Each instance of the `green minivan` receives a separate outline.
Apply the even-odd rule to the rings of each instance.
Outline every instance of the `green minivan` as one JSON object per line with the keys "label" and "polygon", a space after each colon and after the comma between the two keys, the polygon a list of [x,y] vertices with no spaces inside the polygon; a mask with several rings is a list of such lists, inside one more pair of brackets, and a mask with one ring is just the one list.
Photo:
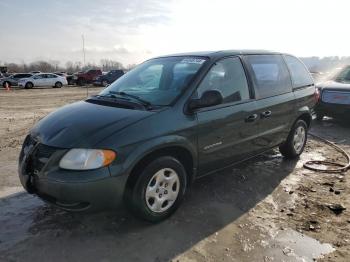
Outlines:
{"label": "green minivan", "polygon": [[24,188],[30,193],[36,194],[45,201],[66,210],[77,211],[116,207],[122,202],[136,215],[149,221],[158,222],[170,216],[179,206],[187,189],[194,180],[255,156],[278,146],[282,155],[288,158],[296,158],[302,153],[307,139],[307,132],[312,119],[311,113],[316,102],[316,94],[313,80],[304,64],[294,56],[266,51],[218,51],[214,52],[199,52],[164,56],[148,60],[127,73],[107,87],[99,94],[82,101],[67,105],[48,115],[36,124],[25,139],[19,158],[19,177]]}

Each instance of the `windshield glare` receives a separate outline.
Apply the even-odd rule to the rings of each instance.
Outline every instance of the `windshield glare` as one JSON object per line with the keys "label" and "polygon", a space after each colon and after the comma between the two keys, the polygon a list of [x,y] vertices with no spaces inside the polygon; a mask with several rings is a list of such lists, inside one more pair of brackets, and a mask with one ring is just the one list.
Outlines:
{"label": "windshield glare", "polygon": [[350,67],[347,67],[341,71],[336,75],[335,80],[336,81],[341,82],[350,83]]}
{"label": "windshield glare", "polygon": [[107,95],[111,92],[123,92],[132,95],[137,96],[142,99],[149,102],[154,105],[168,105],[172,103],[187,86],[206,60],[200,57],[168,57],[164,58],[159,58],[150,60],[143,63],[120,78],[99,94],[102,95]]}

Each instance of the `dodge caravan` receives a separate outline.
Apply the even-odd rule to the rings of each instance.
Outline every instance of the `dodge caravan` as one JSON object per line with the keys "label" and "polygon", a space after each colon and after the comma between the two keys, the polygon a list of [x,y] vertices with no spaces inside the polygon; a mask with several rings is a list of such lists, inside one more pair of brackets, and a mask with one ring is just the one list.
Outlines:
{"label": "dodge caravan", "polygon": [[25,139],[19,158],[19,177],[24,188],[47,202],[66,210],[79,211],[115,207],[122,202],[136,215],[149,221],[158,222],[170,216],[179,206],[188,188],[194,180],[253,157],[277,146],[285,158],[296,158],[302,153],[307,139],[307,133],[312,119],[311,112],[316,102],[314,82],[307,69],[299,59],[291,55],[262,51],[219,51],[179,54],[159,57],[146,61],[124,75],[97,95],[82,101],[67,105],[50,114],[37,123]]}

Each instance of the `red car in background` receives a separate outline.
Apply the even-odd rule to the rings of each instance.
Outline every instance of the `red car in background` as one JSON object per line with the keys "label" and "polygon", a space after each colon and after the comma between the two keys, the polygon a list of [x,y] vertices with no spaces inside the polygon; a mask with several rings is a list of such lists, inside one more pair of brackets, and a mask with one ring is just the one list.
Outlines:
{"label": "red car in background", "polygon": [[73,76],[73,80],[74,80],[76,84],[82,86],[86,84],[90,84],[94,82],[97,78],[98,76],[102,75],[102,70],[98,69],[91,69],[80,73],[78,73]]}

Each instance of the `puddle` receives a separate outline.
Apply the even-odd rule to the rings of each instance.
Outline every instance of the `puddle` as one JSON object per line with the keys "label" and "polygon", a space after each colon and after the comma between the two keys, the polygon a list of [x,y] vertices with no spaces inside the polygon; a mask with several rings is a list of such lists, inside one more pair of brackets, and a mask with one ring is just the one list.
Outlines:
{"label": "puddle", "polygon": [[39,200],[35,197],[27,194],[17,188],[7,188],[7,190],[4,190],[0,198],[0,232],[1,230],[0,239],[0,251],[4,250],[13,245],[17,243],[26,239],[30,235],[28,232],[33,220],[33,214],[36,212],[37,208],[43,205],[42,201]]}
{"label": "puddle", "polygon": [[273,248],[268,251],[268,256],[273,258],[278,261],[304,261],[306,262],[321,258],[336,250],[329,244],[323,244],[316,240],[310,237],[293,230],[287,229],[288,230],[279,231],[275,238],[271,241],[271,245],[269,245]]}

